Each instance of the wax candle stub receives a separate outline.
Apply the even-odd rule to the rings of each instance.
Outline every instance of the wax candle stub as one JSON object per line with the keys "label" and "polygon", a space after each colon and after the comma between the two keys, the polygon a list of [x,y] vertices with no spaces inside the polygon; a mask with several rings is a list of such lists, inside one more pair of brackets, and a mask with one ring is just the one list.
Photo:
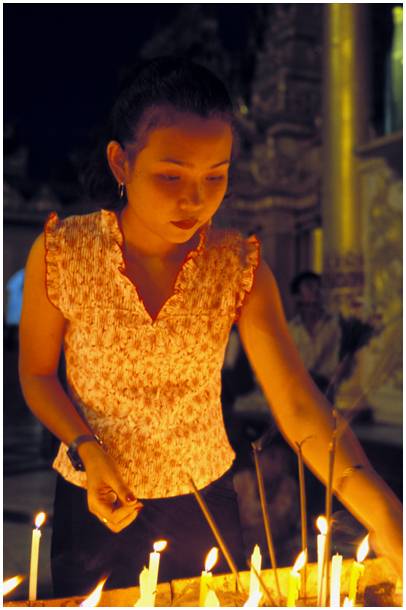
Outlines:
{"label": "wax candle stub", "polygon": [[357,552],[356,561],[354,561],[351,567],[350,577],[349,592],[348,598],[355,604],[357,595],[358,585],[360,579],[364,572],[365,567],[362,563],[366,557],[369,551],[368,534],[362,541],[358,548]]}
{"label": "wax candle stub", "polygon": [[260,574],[261,571],[262,559],[259,546],[255,545],[253,552],[251,556],[250,584],[249,589],[249,597],[260,591],[260,583],[257,574]]}
{"label": "wax candle stub", "polygon": [[210,570],[214,567],[218,559],[218,547],[213,547],[209,552],[206,557],[205,562],[205,570],[201,574],[200,583],[199,602],[199,606],[205,606],[207,599],[207,595],[209,591],[212,580],[212,574]]}
{"label": "wax candle stub", "polygon": [[296,602],[299,596],[300,586],[301,582],[300,571],[304,566],[306,562],[307,556],[307,551],[302,551],[298,556],[292,569],[289,574],[288,584],[287,607],[296,607]]}

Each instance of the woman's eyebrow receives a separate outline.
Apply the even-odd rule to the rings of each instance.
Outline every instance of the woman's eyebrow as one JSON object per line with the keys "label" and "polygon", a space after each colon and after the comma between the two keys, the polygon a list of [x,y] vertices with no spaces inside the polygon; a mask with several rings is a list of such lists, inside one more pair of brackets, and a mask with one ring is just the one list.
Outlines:
{"label": "woman's eyebrow", "polygon": [[[159,162],[162,162],[175,164],[180,166],[189,167],[193,167],[193,164],[183,161],[171,158],[163,158],[165,159],[160,159]],[[214,169],[220,166],[225,165],[229,165],[231,160],[227,159],[222,161],[211,166],[210,167],[209,169]]]}

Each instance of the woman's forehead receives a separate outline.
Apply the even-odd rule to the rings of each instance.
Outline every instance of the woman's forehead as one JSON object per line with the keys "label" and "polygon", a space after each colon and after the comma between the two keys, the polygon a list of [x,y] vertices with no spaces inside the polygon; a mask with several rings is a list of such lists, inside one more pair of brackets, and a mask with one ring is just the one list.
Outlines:
{"label": "woman's forehead", "polygon": [[218,158],[219,153],[222,158],[217,159],[218,162],[228,159],[231,153],[232,141],[232,133],[231,126],[226,121],[216,118],[204,118],[188,115],[169,125],[159,126],[149,131],[144,152],[160,160],[175,159],[184,154],[198,154],[204,151],[208,155]]}

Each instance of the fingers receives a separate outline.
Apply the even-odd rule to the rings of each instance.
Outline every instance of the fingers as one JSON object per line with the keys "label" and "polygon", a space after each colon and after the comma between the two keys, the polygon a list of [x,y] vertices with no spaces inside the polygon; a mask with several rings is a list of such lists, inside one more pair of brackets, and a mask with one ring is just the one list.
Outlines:
{"label": "fingers", "polygon": [[138,500],[134,500],[134,504],[121,506],[118,499],[109,504],[99,502],[97,507],[88,508],[104,525],[114,532],[119,532],[136,519],[143,506]]}
{"label": "fingers", "polygon": [[140,511],[141,510],[134,510],[129,513],[122,515],[119,520],[116,513],[119,511],[114,511],[111,515],[111,519],[104,517],[100,519],[106,527],[112,531],[112,532],[117,533],[121,531],[131,524],[137,517]]}

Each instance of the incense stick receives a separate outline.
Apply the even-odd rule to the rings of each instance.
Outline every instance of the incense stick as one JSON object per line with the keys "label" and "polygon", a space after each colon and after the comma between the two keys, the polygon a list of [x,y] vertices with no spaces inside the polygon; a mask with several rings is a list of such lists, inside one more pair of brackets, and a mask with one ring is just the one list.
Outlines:
{"label": "incense stick", "polygon": [[258,450],[253,442],[252,445],[253,452],[258,485],[262,512],[266,536],[269,554],[275,577],[275,581],[279,598],[281,600],[281,593],[277,571],[277,565],[271,530],[269,513],[267,505],[263,480],[258,458]]}
{"label": "incense stick", "polygon": [[335,409],[333,409],[333,414],[334,422],[332,435],[329,447],[329,455],[328,474],[325,504],[325,516],[327,523],[327,530],[323,562],[323,567],[321,577],[321,582],[320,591],[321,599],[319,605],[326,606],[326,604],[329,592],[329,574],[331,546],[332,526],[332,517],[333,487],[333,480],[335,459],[337,443],[337,413]]}
{"label": "incense stick", "polygon": [[[301,531],[302,551],[307,551],[307,518],[306,497],[306,493],[304,471],[304,464],[302,450],[302,445],[312,436],[308,436],[299,443],[296,443],[298,450],[298,463],[299,479],[300,497],[301,519]],[[301,593],[305,600],[307,596],[306,588],[307,574],[307,561],[301,573]]]}
{"label": "incense stick", "polygon": [[237,588],[239,588],[242,593],[244,590],[240,581],[237,568],[229,551],[209,510],[202,496],[196,486],[192,478],[189,475],[189,479],[192,486],[195,497],[211,529],[230,568],[236,579]]}

